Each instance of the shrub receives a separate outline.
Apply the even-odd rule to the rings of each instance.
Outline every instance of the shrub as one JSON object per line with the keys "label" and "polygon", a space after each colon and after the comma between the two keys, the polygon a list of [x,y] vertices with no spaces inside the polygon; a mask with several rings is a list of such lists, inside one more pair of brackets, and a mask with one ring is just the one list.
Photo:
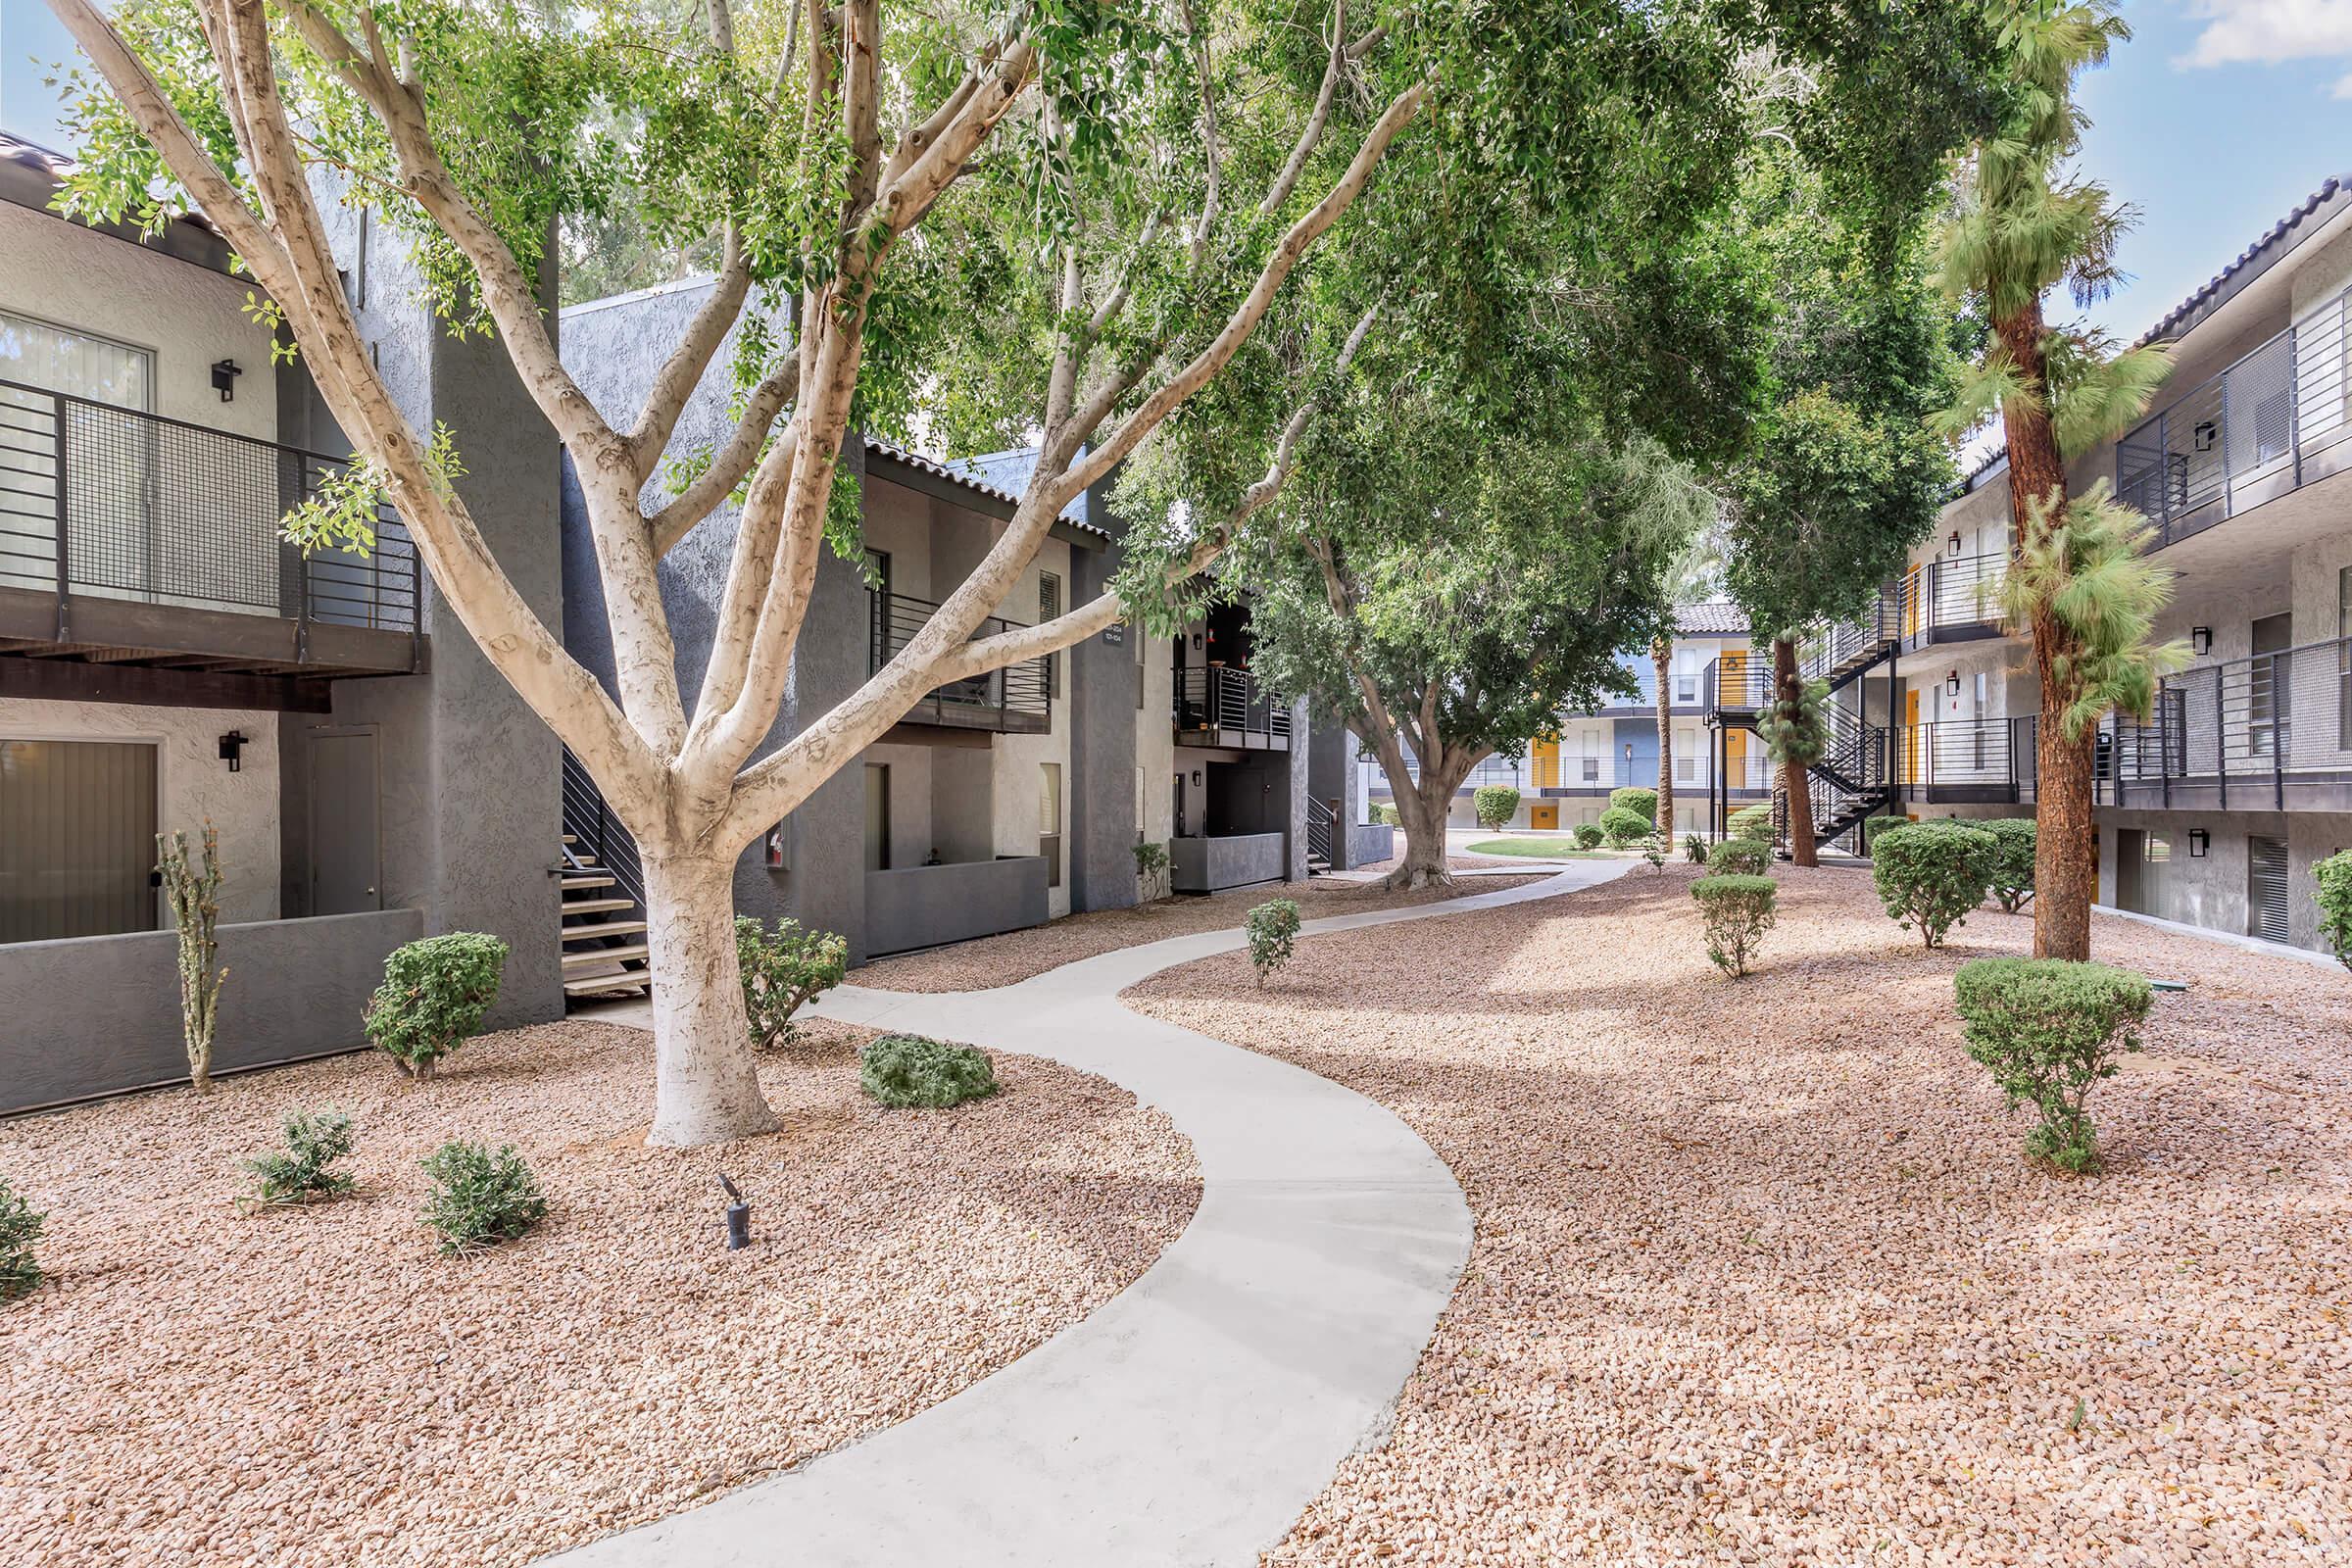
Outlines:
{"label": "shrub", "polygon": [[1730,838],[1712,847],[1707,863],[1711,870],[1724,874],[1751,876],[1765,874],[1772,853],[1771,846],[1762,842],[1740,838]]}
{"label": "shrub", "polygon": [[1603,836],[1612,848],[1622,848],[1649,834],[1653,830],[1650,818],[1629,808],[1613,806],[1600,814],[1599,827]]}
{"label": "shrub", "polygon": [[1397,808],[1394,804],[1376,804],[1372,808],[1375,820],[1378,824],[1401,830],[1401,818]]}
{"label": "shrub", "polygon": [[791,1019],[799,1007],[842,981],[846,968],[847,939],[837,934],[801,926],[794,918],[779,918],[771,934],[757,917],[738,916],[734,925],[749,1037],[755,1050],[792,1043],[799,1035]]}
{"label": "shrub", "polygon": [[1985,900],[1998,848],[1993,836],[1972,825],[1948,821],[1935,824],[1911,824],[1880,834],[1873,856],[1873,879],[1886,911],[1905,929],[1919,929],[1928,948],[1939,946],[1950,928]]}
{"label": "shrub", "polygon": [[1492,830],[1503,827],[1515,817],[1521,799],[1520,791],[1508,785],[1482,785],[1475,790],[1473,796],[1474,812],[1481,827]]}
{"label": "shrub", "polygon": [[1143,842],[1132,847],[1139,884],[1139,899],[1148,904],[1171,895],[1172,846],[1166,843]]}
{"label": "shrub", "polygon": [[1775,837],[1772,806],[1768,803],[1760,803],[1733,811],[1727,820],[1727,832],[1730,837],[1768,843]]}
{"label": "shrub", "polygon": [[1990,893],[2005,912],[2017,913],[2034,894],[2037,829],[2033,818],[1988,819],[1972,824],[1994,837],[1996,847],[1989,885]]}
{"label": "shrub", "polygon": [[1699,878],[1691,884],[1691,893],[1700,907],[1710,960],[1735,978],[1746,973],[1763,934],[1777,922],[1777,884],[1765,875],[1718,873]]}
{"label": "shrub", "polygon": [[353,1144],[351,1116],[331,1109],[321,1112],[289,1112],[281,1122],[285,1149],[269,1151],[243,1163],[258,1179],[258,1188],[249,1200],[262,1204],[292,1204],[345,1196],[354,1189],[352,1176],[327,1169],[333,1162],[349,1154]]}
{"label": "shrub", "polygon": [[434,1185],[423,1211],[424,1222],[438,1236],[441,1252],[455,1254],[474,1251],[522,1236],[545,1216],[547,1204],[530,1170],[511,1145],[492,1152],[485,1144],[452,1139],[423,1159],[422,1166]]}
{"label": "shrub", "polygon": [[1642,840],[1642,857],[1655,872],[1662,872],[1667,857],[1667,842],[1659,835],[1653,832]]}
{"label": "shrub", "polygon": [[1577,845],[1582,849],[1589,850],[1594,849],[1602,843],[1604,836],[1603,830],[1596,823],[1584,823],[1576,825],[1572,833]]}
{"label": "shrub", "polygon": [[1300,911],[1295,901],[1277,898],[1255,906],[1246,916],[1245,927],[1250,958],[1256,973],[1256,983],[1262,988],[1268,976],[1288,963],[1292,958],[1300,929]]}
{"label": "shrub", "polygon": [[2320,933],[2346,968],[2352,968],[2352,850],[2338,853],[2315,863],[2313,869],[2316,886],[2315,899],[2320,916]]}
{"label": "shrub", "polygon": [[438,1060],[475,1032],[499,989],[508,949],[501,939],[481,933],[454,932],[406,944],[387,957],[384,982],[374,994],[364,1017],[368,1040],[392,1056],[403,1072],[423,1080],[433,1077]]}
{"label": "shrub", "polygon": [[2041,1119],[2028,1139],[2028,1152],[2072,1172],[2088,1173],[2098,1169],[2092,1125],[2082,1106],[2090,1087],[2118,1072],[2118,1054],[2141,1049],[2135,1030],[2148,1014],[2153,992],[2145,977],[2099,964],[2046,959],[1997,958],[1971,961],[1956,971],[1955,992],[1970,1056],[1989,1070],[2012,1107],[2024,1101],[2034,1105]]}
{"label": "shrub", "polygon": [[29,1294],[43,1278],[34,1253],[34,1245],[42,1232],[46,1216],[32,1209],[28,1201],[0,1178],[0,1302]]}
{"label": "shrub", "polygon": [[1610,792],[1609,801],[1611,809],[1625,809],[1640,815],[1646,822],[1654,824],[1657,807],[1657,793],[1655,789],[1644,787],[1619,787]]}
{"label": "shrub", "polygon": [[1912,824],[1907,817],[1890,815],[1873,815],[1863,819],[1860,825],[1861,853],[1866,858],[1871,856],[1876,842],[1885,832]]}
{"label": "shrub", "polygon": [[1695,833],[1686,835],[1684,842],[1684,851],[1687,861],[1697,864],[1706,864],[1708,854],[1707,840]]}
{"label": "shrub", "polygon": [[860,1086],[866,1094],[884,1106],[945,1108],[998,1092],[990,1056],[976,1048],[908,1035],[884,1035],[866,1044],[860,1055]]}
{"label": "shrub", "polygon": [[198,1093],[209,1093],[211,1064],[217,1028],[219,998],[228,970],[212,968],[218,954],[218,891],[221,881],[217,832],[208,818],[203,829],[200,860],[192,867],[182,832],[156,835],[159,858],[155,870],[172,912],[177,938],[177,959],[182,1008],[183,1039],[192,1084]]}

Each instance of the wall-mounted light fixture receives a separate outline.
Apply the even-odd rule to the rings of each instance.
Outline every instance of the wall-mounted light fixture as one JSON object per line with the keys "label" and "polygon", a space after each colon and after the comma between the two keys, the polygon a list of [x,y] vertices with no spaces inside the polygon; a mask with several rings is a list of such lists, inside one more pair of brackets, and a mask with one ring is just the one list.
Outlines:
{"label": "wall-mounted light fixture", "polygon": [[2192,628],[2191,637],[2193,654],[2201,657],[2209,655],[2212,647],[2213,635],[2211,627],[2199,625]]}
{"label": "wall-mounted light fixture", "polygon": [[219,742],[219,758],[228,764],[228,770],[234,772],[241,771],[241,750],[247,743],[247,738],[239,731],[232,730],[220,736]]}
{"label": "wall-mounted light fixture", "polygon": [[1191,642],[1193,650],[1198,651],[1203,647],[1203,634],[1197,631],[1192,634]]}
{"label": "wall-mounted light fixture", "polygon": [[2204,858],[2207,854],[2210,842],[2210,836],[2208,830],[2191,828],[2187,834],[2189,854],[2191,858]]}
{"label": "wall-mounted light fixture", "polygon": [[1202,785],[1202,771],[1197,768],[1190,772],[1190,784],[1197,789]]}
{"label": "wall-mounted light fixture", "polygon": [[2192,432],[2193,449],[2200,453],[2212,450],[2218,442],[2218,424],[2212,420],[2203,420],[2195,423]]}
{"label": "wall-mounted light fixture", "polygon": [[225,359],[211,365],[211,386],[220,393],[221,403],[233,402],[235,378],[242,373],[241,368],[231,359]]}
{"label": "wall-mounted light fixture", "polygon": [[1947,673],[1947,690],[1949,695],[1956,698],[1960,694],[1961,683],[1959,673],[1956,668]]}
{"label": "wall-mounted light fixture", "polygon": [[1957,557],[1960,553],[1962,545],[1962,538],[1959,531],[1955,530],[1950,533],[1947,542],[1947,553],[1952,556]]}

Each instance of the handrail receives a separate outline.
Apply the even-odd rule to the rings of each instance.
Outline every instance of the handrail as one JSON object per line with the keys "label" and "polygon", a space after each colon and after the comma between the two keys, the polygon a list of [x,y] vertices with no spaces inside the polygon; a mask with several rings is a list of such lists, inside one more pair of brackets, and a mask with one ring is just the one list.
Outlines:
{"label": "handrail", "polygon": [[[610,809],[596,783],[576,757],[566,748],[563,749],[561,769],[563,832],[592,851],[597,869],[614,877],[616,885],[642,906],[645,903],[645,889],[640,856],[632,835]],[[583,858],[568,852],[564,858],[567,864],[579,864]]]}
{"label": "handrail", "polygon": [[1310,858],[1320,858],[1326,866],[1336,866],[1338,862],[1334,853],[1339,818],[1337,810],[1329,804],[1309,794],[1305,799],[1307,847]]}
{"label": "handrail", "polygon": [[[925,694],[908,716],[920,715],[945,725],[1007,730],[1018,717],[1024,729],[1034,722],[1051,722],[1052,654],[944,684]],[[928,622],[941,607],[929,601],[874,589],[869,591],[869,674],[879,672]],[[973,640],[1025,627],[1021,623],[991,615],[974,628]]]}
{"label": "handrail", "polygon": [[1290,704],[1246,668],[1220,665],[1197,665],[1178,670],[1172,697],[1172,716],[1176,729],[1191,731],[1232,731],[1268,738],[1291,735]]}

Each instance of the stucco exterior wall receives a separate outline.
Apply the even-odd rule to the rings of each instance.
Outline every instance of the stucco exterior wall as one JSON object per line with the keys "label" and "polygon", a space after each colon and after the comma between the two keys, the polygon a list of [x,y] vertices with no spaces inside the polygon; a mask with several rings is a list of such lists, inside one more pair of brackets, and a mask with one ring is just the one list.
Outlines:
{"label": "stucco exterior wall", "polygon": [[[218,834],[223,877],[220,900],[223,922],[265,921],[277,917],[279,909],[279,716],[272,712],[0,698],[0,739],[154,743],[157,747],[158,831],[184,831],[193,852],[208,818]],[[219,757],[219,738],[234,729],[247,737],[236,773]],[[159,923],[169,923],[160,895],[157,904]]]}

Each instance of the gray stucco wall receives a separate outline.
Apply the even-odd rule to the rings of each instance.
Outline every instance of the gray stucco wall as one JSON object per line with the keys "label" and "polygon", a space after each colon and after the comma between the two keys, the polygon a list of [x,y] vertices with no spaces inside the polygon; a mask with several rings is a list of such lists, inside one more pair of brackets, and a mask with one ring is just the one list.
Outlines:
{"label": "gray stucco wall", "polygon": [[[1132,849],[1139,840],[1136,807],[1138,663],[1134,639],[1144,636],[1141,628],[1121,625],[1075,645],[1067,654],[1070,686],[1071,759],[1069,869],[1073,911],[1129,906],[1137,903],[1138,885]],[[1107,589],[1121,560],[1116,547],[1108,551],[1071,551],[1071,607],[1086,604]],[[1091,516],[1102,526],[1117,529],[1102,497],[1107,481],[1086,497]]]}
{"label": "gray stucco wall", "polygon": [[1172,841],[1172,886],[1177,892],[1205,893],[1233,887],[1284,880],[1286,876],[1286,837],[1279,832],[1215,838],[1179,838]]}
{"label": "gray stucco wall", "polygon": [[[186,1080],[187,1072],[179,1007],[175,934],[160,932],[0,945],[0,1112]],[[361,1016],[391,950],[423,934],[422,911],[403,908],[360,914],[220,926],[219,958],[230,971],[220,997],[214,1070],[222,1073],[363,1047]]]}
{"label": "gray stucco wall", "polygon": [[1367,824],[1344,829],[1349,847],[1347,864],[1350,868],[1379,863],[1395,858],[1395,829],[1385,825]]}
{"label": "gray stucco wall", "polygon": [[948,944],[989,934],[1043,924],[1048,919],[1048,863],[1042,857],[1020,857],[915,868],[863,873],[865,925],[869,955],[878,956]]}

